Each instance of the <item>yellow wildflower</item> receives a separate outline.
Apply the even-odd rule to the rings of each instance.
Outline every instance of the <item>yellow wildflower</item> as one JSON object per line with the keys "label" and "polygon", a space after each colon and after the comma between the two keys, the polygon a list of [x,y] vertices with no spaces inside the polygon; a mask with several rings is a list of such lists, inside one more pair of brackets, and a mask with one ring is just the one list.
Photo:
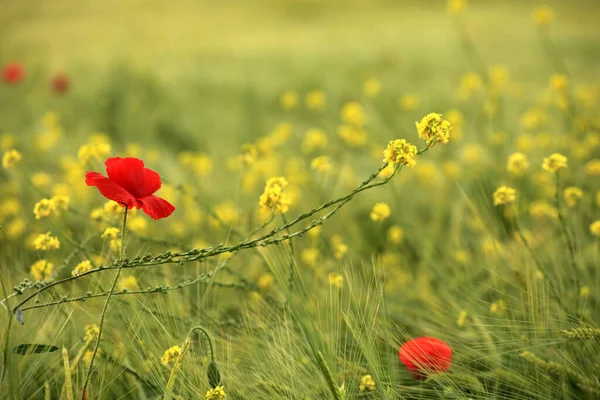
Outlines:
{"label": "yellow wildflower", "polygon": [[75,276],[86,272],[92,269],[93,268],[91,262],[88,260],[84,260],[76,265],[72,272],[72,275]]}
{"label": "yellow wildflower", "polygon": [[61,195],[56,195],[50,199],[53,205],[55,210],[60,210],[64,211],[68,210],[71,198],[69,196]]}
{"label": "yellow wildflower", "polygon": [[389,206],[385,203],[376,203],[373,207],[371,212],[370,214],[370,218],[374,221],[382,221],[388,218],[391,214],[391,210]]}
{"label": "yellow wildflower", "polygon": [[529,212],[532,217],[539,218],[543,218],[558,219],[558,213],[556,209],[550,204],[547,201],[541,200],[539,201],[535,201],[530,204],[529,208]]}
{"label": "yellow wildflower", "polygon": [[37,220],[50,216],[55,209],[55,204],[49,199],[42,199],[35,204],[33,211],[34,215]]}
{"label": "yellow wildflower", "polygon": [[181,351],[180,347],[176,345],[166,350],[163,355],[161,359],[161,363],[166,366],[170,364],[175,362],[179,356]]}
{"label": "yellow wildflower", "polygon": [[361,377],[359,389],[360,392],[371,392],[376,390],[376,383],[373,378],[370,374],[367,374],[362,377]]}
{"label": "yellow wildflower", "polygon": [[359,127],[343,124],[338,127],[338,135],[348,146],[357,148],[362,147],[366,145],[368,141],[368,136],[366,131]]}
{"label": "yellow wildflower", "polygon": [[206,396],[206,400],[223,400],[226,398],[226,394],[223,386],[216,386],[216,387],[207,391]]}
{"label": "yellow wildflower", "polygon": [[351,101],[344,104],[341,112],[343,120],[348,123],[354,126],[359,127],[363,126],[366,120],[365,112],[362,106],[357,102]]}
{"label": "yellow wildflower", "polygon": [[54,264],[51,263],[43,259],[37,261],[31,265],[31,271],[30,269],[31,274],[36,281],[42,281],[50,279],[54,270]]}
{"label": "yellow wildflower", "polygon": [[306,95],[305,102],[307,108],[313,111],[320,111],[324,109],[326,104],[326,98],[325,93],[321,90],[316,89],[311,91]]}
{"label": "yellow wildflower", "polygon": [[2,158],[2,164],[3,168],[8,169],[14,168],[22,158],[22,154],[17,151],[13,149],[5,152]]}
{"label": "yellow wildflower", "polygon": [[600,220],[597,220],[590,225],[590,232],[595,236],[600,237]]}
{"label": "yellow wildflower", "polygon": [[302,148],[305,153],[310,153],[314,151],[326,148],[328,141],[325,132],[321,129],[316,128],[312,128],[307,131],[304,137]]}
{"label": "yellow wildflower", "polygon": [[563,74],[555,74],[553,75],[552,75],[549,81],[549,86],[555,91],[560,94],[564,94],[568,88],[569,81],[567,76]]}
{"label": "yellow wildflower", "polygon": [[85,334],[84,339],[85,341],[89,341],[93,340],[99,336],[99,327],[95,324],[90,324],[85,326],[84,331],[85,329]]}
{"label": "yellow wildflower", "polygon": [[542,166],[544,170],[557,173],[560,169],[567,168],[567,158],[559,153],[555,153],[544,159]]}
{"label": "yellow wildflower", "polygon": [[513,203],[516,199],[516,193],[515,189],[505,186],[501,186],[494,192],[493,197],[493,201],[495,206],[508,204]]}
{"label": "yellow wildflower", "polygon": [[526,171],[529,166],[529,163],[526,155],[519,152],[517,152],[510,155],[507,162],[507,170],[514,175],[520,176]]}
{"label": "yellow wildflower", "polygon": [[436,143],[434,142],[448,143],[450,132],[452,128],[450,123],[446,120],[443,119],[441,114],[431,113],[423,117],[421,121],[415,123],[420,138],[424,139],[429,144]]}
{"label": "yellow wildflower", "polygon": [[413,95],[407,94],[408,95],[403,95],[399,100],[399,105],[401,109],[405,111],[409,111],[413,110],[417,108],[419,104],[419,101],[417,97]]}
{"label": "yellow wildflower", "polygon": [[363,85],[363,93],[368,97],[375,97],[380,93],[381,89],[381,84],[377,79],[373,78],[369,78],[367,79],[366,79]]}
{"label": "yellow wildflower", "polygon": [[563,194],[564,199],[567,205],[572,208],[576,206],[577,202],[583,198],[583,192],[580,188],[571,186],[573,187],[568,187],[564,189]]}
{"label": "yellow wildflower", "polygon": [[51,235],[51,232],[47,232],[46,234],[41,234],[37,236],[34,240],[34,248],[37,250],[51,250],[60,248],[60,242],[58,238]]}
{"label": "yellow wildflower", "polygon": [[328,274],[328,281],[330,285],[335,287],[340,288],[343,286],[343,282],[344,278],[341,274],[336,272],[333,272]]}
{"label": "yellow wildflower", "polygon": [[101,238],[104,239],[112,240],[117,238],[119,235],[120,231],[118,228],[114,227],[108,227],[110,228],[106,228],[104,232],[102,233]]}
{"label": "yellow wildflower", "polygon": [[554,18],[554,14],[552,9],[547,6],[542,6],[535,9],[532,15],[532,19],[536,26],[544,26],[548,25],[553,22]]}
{"label": "yellow wildflower", "polygon": [[459,315],[458,319],[457,320],[457,326],[459,327],[463,327],[465,324],[467,320],[468,312],[463,310]]}
{"label": "yellow wildflower", "polygon": [[301,254],[301,258],[302,262],[309,266],[313,266],[318,258],[319,254],[319,250],[316,248],[307,248],[303,250]]}
{"label": "yellow wildflower", "polygon": [[395,225],[389,228],[387,232],[387,237],[390,242],[394,244],[400,244],[404,241],[405,233],[403,229],[399,226]]}
{"label": "yellow wildflower", "polygon": [[296,92],[289,90],[283,93],[280,98],[280,103],[283,109],[286,110],[291,110],[291,109],[295,108],[298,102],[298,96]]}
{"label": "yellow wildflower", "polygon": [[585,167],[585,171],[587,175],[596,177],[600,176],[600,159],[595,159],[588,162]]}
{"label": "yellow wildflower", "polygon": [[319,172],[329,172],[332,168],[331,160],[326,156],[315,157],[311,162],[311,168],[318,171]]}
{"label": "yellow wildflower", "polygon": [[264,191],[259,200],[259,204],[262,210],[277,213],[284,213],[288,211],[291,202],[289,196],[284,191],[289,182],[283,177],[273,177],[267,181]]}
{"label": "yellow wildflower", "polygon": [[37,189],[43,189],[48,188],[51,186],[52,180],[51,176],[49,174],[41,172],[39,172],[32,175],[31,180],[32,185]]}
{"label": "yellow wildflower", "polygon": [[264,273],[266,274],[261,275],[259,279],[258,280],[257,285],[260,289],[264,290],[268,290],[272,287],[274,283],[274,279],[273,275],[269,273]]}
{"label": "yellow wildflower", "polygon": [[134,275],[127,275],[129,276],[122,277],[119,281],[119,288],[122,290],[136,290],[139,288],[137,280]]}
{"label": "yellow wildflower", "polygon": [[384,157],[383,161],[387,163],[389,168],[392,168],[397,165],[407,165],[411,167],[416,164],[415,158],[418,152],[416,146],[410,144],[404,139],[397,139],[389,142],[387,147],[383,153]]}
{"label": "yellow wildflower", "polygon": [[590,293],[590,287],[588,286],[582,286],[580,289],[580,296],[583,297],[588,297]]}

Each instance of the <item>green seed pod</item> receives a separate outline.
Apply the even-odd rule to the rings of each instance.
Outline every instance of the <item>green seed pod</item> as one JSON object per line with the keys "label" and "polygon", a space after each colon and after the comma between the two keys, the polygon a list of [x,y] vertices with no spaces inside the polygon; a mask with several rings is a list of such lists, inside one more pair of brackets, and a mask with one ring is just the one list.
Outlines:
{"label": "green seed pod", "polygon": [[208,366],[207,373],[208,380],[211,387],[212,388],[214,388],[220,385],[220,383],[221,379],[219,370],[215,362],[211,360]]}

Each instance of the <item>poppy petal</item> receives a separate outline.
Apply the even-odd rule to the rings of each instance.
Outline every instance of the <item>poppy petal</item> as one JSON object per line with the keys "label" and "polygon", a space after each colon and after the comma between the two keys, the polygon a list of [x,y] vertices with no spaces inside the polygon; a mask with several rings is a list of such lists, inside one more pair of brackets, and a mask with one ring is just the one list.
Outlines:
{"label": "poppy petal", "polygon": [[160,177],[158,173],[145,167],[143,171],[144,175],[144,182],[143,186],[140,191],[141,191],[141,195],[138,197],[145,197],[153,195],[157,191],[161,188],[162,183]]}
{"label": "poppy petal", "polygon": [[147,196],[143,189],[145,185],[144,163],[140,159],[128,157],[126,158],[114,157],[108,159],[105,163],[107,174],[110,179],[118,184],[136,198]]}
{"label": "poppy petal", "polygon": [[142,205],[142,210],[148,215],[155,220],[167,217],[176,209],[172,204],[165,200],[159,197],[155,196],[147,196],[139,199]]}
{"label": "poppy petal", "polygon": [[86,184],[89,186],[93,186],[97,187],[101,194],[107,198],[121,204],[126,204],[129,209],[134,207],[139,208],[140,206],[139,202],[126,190],[117,183],[96,172],[86,172]]}

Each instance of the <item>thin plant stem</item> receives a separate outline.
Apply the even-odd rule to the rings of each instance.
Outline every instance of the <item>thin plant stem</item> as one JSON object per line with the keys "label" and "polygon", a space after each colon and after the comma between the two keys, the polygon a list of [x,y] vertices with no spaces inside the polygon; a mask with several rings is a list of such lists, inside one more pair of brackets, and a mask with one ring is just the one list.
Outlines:
{"label": "thin plant stem", "polygon": [[580,286],[575,255],[575,250],[572,238],[569,232],[566,220],[563,214],[561,205],[560,196],[560,176],[558,170],[555,175],[556,175],[556,202],[557,212],[559,220],[561,227],[561,231],[565,239],[567,246],[569,250],[571,265],[572,272],[574,276],[576,284],[577,292],[580,290]]}
{"label": "thin plant stem", "polygon": [[[104,325],[105,317],[108,305],[116,286],[122,270],[122,264],[117,270],[117,271],[111,287],[104,303],[100,318],[99,330],[97,339],[87,372],[81,396],[81,400],[85,400],[86,396],[86,392],[90,377],[93,369],[93,365],[100,345]],[[124,208],[124,213],[121,234],[120,261],[124,259],[125,241],[126,227],[128,208],[126,205]]]}

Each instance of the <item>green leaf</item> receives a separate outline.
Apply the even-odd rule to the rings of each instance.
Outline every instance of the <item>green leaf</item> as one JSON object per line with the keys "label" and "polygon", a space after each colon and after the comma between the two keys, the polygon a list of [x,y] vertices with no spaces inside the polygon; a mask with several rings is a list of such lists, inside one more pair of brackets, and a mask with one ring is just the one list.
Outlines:
{"label": "green leaf", "polygon": [[21,355],[36,354],[47,353],[56,351],[59,348],[56,346],[44,344],[19,344],[12,349],[12,353]]}

